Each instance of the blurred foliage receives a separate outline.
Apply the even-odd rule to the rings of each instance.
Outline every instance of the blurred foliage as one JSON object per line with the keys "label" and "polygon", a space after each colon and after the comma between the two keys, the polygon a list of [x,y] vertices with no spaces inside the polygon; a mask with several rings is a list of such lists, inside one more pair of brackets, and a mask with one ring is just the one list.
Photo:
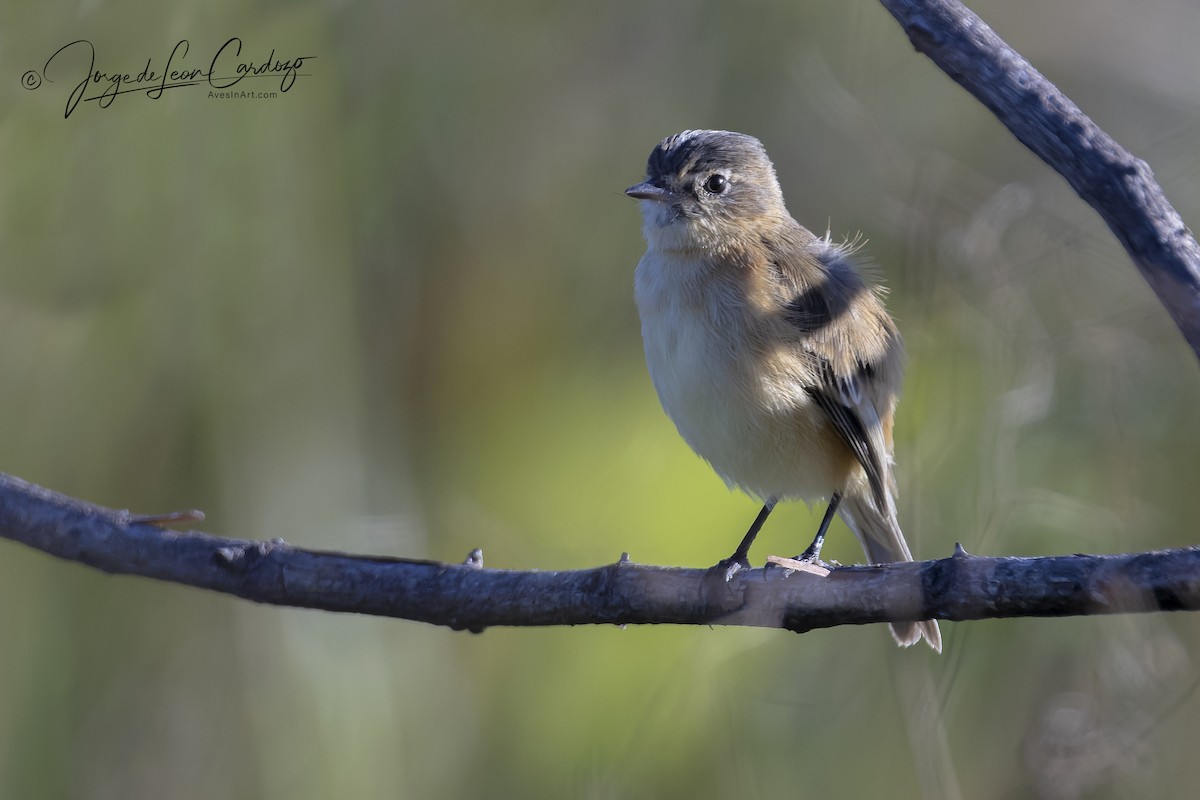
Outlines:
{"label": "blurred foliage", "polygon": [[[637,210],[623,195],[660,137],[691,126],[745,130],[765,141],[797,219],[838,236],[863,232],[909,346],[910,366],[897,430],[902,521],[919,556],[947,555],[957,540],[973,552],[1020,555],[1141,550],[1196,543],[1200,370],[1162,310],[1097,217],[983,109],[917,53],[879,5],[782,3],[320,2],[156,5],[13,2],[0,10],[0,404],[1,469],[93,501],[148,512],[201,506],[210,531],[337,549],[458,560],[480,545],[492,567],[581,568],[617,559],[704,566],[727,554],[756,510],[690,454],[658,407],[643,368],[630,276],[642,249]],[[1196,618],[1176,615],[946,624],[946,653],[895,650],[882,627],[815,632],[685,629],[492,630],[475,637],[409,623],[267,608],[185,588],[98,574],[0,541],[0,798],[414,797],[639,798],[772,796],[1050,798],[1178,796],[1199,782]],[[1149,161],[1186,220],[1200,220],[1199,8],[1186,0],[975,4],[974,8],[1126,146]],[[95,43],[98,70],[136,70],[187,37],[197,65],[231,35],[243,38],[245,59],[315,55],[293,90],[273,100],[219,101],[200,86],[63,111],[71,81],[21,89],[20,75],[75,38]],[[817,521],[798,504],[772,518],[753,557],[797,551]],[[825,552],[846,563],[861,555],[839,524]]]}

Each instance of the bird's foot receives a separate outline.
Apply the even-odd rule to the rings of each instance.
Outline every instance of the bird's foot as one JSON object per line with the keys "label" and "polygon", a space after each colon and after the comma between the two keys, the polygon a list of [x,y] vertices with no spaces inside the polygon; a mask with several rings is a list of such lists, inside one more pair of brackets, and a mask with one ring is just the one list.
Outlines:
{"label": "bird's foot", "polygon": [[802,553],[794,557],[792,560],[828,569],[832,566],[820,559],[820,548],[815,542]]}
{"label": "bird's foot", "polygon": [[732,556],[721,560],[711,569],[715,572],[719,572],[724,578],[725,582],[729,582],[739,572],[743,570],[750,570],[751,566],[746,556],[740,556],[736,553]]}

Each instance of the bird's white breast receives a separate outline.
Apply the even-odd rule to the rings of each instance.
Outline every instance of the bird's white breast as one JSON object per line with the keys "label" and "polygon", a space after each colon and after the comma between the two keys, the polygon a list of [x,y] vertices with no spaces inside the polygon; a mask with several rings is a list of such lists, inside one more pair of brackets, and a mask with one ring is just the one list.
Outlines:
{"label": "bird's white breast", "polygon": [[754,345],[754,316],[734,284],[705,278],[702,263],[682,253],[652,249],[645,254],[635,271],[635,295],[640,314],[647,367],[661,403],[687,443],[714,468],[725,481],[761,498],[813,498],[827,495],[835,488],[834,465],[828,462],[820,441],[827,433],[823,418],[804,390],[798,377],[768,366],[766,356]]}

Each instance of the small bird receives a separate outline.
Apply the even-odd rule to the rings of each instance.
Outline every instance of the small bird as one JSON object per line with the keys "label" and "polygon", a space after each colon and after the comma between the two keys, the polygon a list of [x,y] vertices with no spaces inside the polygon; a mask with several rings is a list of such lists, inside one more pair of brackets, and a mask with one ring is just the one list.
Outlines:
{"label": "small bird", "polygon": [[[828,526],[837,512],[860,541],[871,564],[913,560],[896,515],[892,436],[893,418],[904,367],[901,338],[881,299],[881,289],[868,284],[853,264],[853,248],[817,236],[791,218],[771,161],[759,140],[733,131],[685,131],[662,140],[649,155],[646,179],[625,191],[640,202],[647,249],[635,270],[635,292],[649,372],[662,406],[686,442],[727,482],[765,503],[734,553],[720,564],[728,577],[747,567],[750,546],[775,505],[781,500],[828,498],[828,507],[812,544],[796,559],[817,562]],[[892,636],[904,647],[923,639],[940,653],[942,640],[936,620],[891,623]]]}

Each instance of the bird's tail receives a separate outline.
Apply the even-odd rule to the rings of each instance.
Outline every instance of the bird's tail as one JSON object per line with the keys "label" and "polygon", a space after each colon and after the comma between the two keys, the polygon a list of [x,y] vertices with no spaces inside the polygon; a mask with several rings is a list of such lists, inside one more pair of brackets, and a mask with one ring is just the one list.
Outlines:
{"label": "bird's tail", "polygon": [[[854,491],[843,497],[838,512],[863,545],[869,563],[878,564],[913,560],[899,525],[894,506],[889,496],[886,510],[881,513],[870,498]],[[924,638],[929,646],[941,653],[941,635],[936,619],[916,622],[892,622],[890,626],[893,636],[899,645],[907,647]]]}

